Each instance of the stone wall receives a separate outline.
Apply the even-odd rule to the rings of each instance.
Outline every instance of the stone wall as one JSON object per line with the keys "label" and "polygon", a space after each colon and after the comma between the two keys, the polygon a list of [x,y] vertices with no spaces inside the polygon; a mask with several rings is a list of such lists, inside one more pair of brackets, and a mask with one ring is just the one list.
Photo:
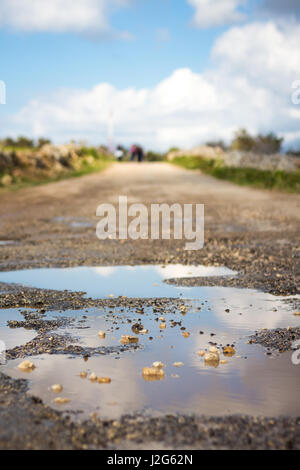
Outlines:
{"label": "stone wall", "polygon": [[0,184],[7,186],[13,181],[21,180],[25,177],[32,178],[38,178],[39,176],[52,178],[61,174],[80,169],[84,159],[87,163],[92,164],[94,160],[92,156],[82,155],[79,148],[72,144],[64,145],[53,145],[47,144],[39,149],[17,150],[0,150]]}
{"label": "stone wall", "polygon": [[250,152],[232,151],[225,152],[221,148],[217,147],[200,146],[189,150],[183,150],[170,152],[166,157],[170,161],[177,157],[186,156],[197,156],[209,159],[217,159],[222,160],[224,165],[230,167],[255,168],[255,169],[275,171],[280,170],[290,172],[300,169],[300,158],[295,157],[288,155],[277,154],[271,155],[263,155]]}

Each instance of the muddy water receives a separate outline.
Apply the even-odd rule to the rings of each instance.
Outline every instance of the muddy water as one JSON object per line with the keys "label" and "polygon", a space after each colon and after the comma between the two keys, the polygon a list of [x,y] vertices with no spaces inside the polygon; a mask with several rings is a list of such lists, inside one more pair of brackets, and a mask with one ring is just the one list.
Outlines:
{"label": "muddy water", "polygon": [[[218,287],[200,287],[177,292],[175,287],[162,284],[162,278],[175,277],[173,272],[181,273],[182,277],[197,275],[190,266],[181,271],[176,267],[169,267],[154,271],[148,267],[115,269],[111,268],[100,268],[100,273],[93,268],[77,268],[88,290],[76,285],[76,290],[87,290],[89,295],[95,296],[97,292],[124,295],[129,292],[135,297],[152,297],[156,287],[159,296],[171,289],[175,298],[184,291],[186,298],[183,302],[186,307],[184,312],[174,304],[170,314],[163,310],[157,311],[151,307],[145,307],[143,312],[124,308],[95,308],[82,311],[69,311],[62,314],[78,318],[74,325],[55,331],[60,334],[68,333],[75,337],[78,344],[91,347],[120,345],[121,336],[130,334],[139,337],[139,350],[92,356],[86,361],[81,357],[62,355],[43,355],[30,358],[37,368],[28,375],[16,369],[21,359],[8,361],[0,370],[14,377],[25,377],[29,380],[30,392],[40,397],[50,405],[63,410],[81,411],[80,417],[96,411],[101,417],[116,418],[125,413],[143,412],[152,415],[177,412],[216,415],[238,413],[270,416],[299,415],[300,368],[291,363],[291,353],[266,355],[267,351],[258,345],[248,344],[248,336],[257,329],[298,326],[299,320],[284,299],[252,290]],[[54,271],[65,276],[73,270],[48,270],[49,276],[47,281],[46,270],[37,270],[43,275],[32,278],[35,286],[56,288]],[[154,361],[165,363],[163,379],[150,381],[144,379],[142,369],[151,366]],[[200,350],[208,349],[214,342],[219,350],[221,363],[209,365],[196,353]],[[52,384],[62,384],[65,389],[58,395],[71,400],[67,405],[57,405],[53,402],[56,396],[50,389]],[[80,372],[94,373],[100,377],[109,377],[112,383],[106,384],[93,383],[87,378],[80,378]],[[233,346],[235,353],[232,357],[224,356],[222,348],[228,344]],[[132,328],[137,322],[143,326],[144,334],[133,332]],[[4,318],[17,319],[18,311],[9,311]],[[106,339],[100,339],[97,334],[100,329],[106,332]],[[93,279],[101,280],[95,291],[92,283]],[[23,270],[21,278],[14,282],[27,282]],[[60,288],[69,288],[69,284],[63,283],[60,278]],[[47,318],[58,316],[58,312],[47,313]],[[0,329],[5,338],[5,326]],[[173,364],[179,362],[183,363],[179,368]],[[115,283],[117,273],[121,282]],[[107,269],[106,277],[101,269]],[[108,278],[113,279],[111,283],[106,282]],[[189,333],[188,337],[182,336],[185,332]],[[153,286],[154,281],[160,285]]]}

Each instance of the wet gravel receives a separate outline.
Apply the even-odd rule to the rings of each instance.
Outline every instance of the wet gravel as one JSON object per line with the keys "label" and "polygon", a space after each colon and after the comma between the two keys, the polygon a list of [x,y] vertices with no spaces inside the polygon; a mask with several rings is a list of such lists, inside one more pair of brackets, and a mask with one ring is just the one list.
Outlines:
{"label": "wet gravel", "polygon": [[300,328],[279,328],[272,330],[265,330],[257,332],[250,337],[250,344],[256,343],[261,345],[271,350],[275,350],[280,352],[293,351],[293,341],[300,340]]}
{"label": "wet gravel", "polygon": [[38,335],[31,341],[25,344],[6,351],[6,358],[9,359],[24,358],[30,356],[34,356],[44,354],[46,353],[50,355],[61,354],[67,354],[71,356],[80,356],[86,358],[98,355],[119,354],[125,351],[140,349],[141,345],[130,345],[92,348],[90,347],[84,347],[77,344],[73,344],[76,340],[67,334],[62,335],[54,334],[50,334],[52,336]]}

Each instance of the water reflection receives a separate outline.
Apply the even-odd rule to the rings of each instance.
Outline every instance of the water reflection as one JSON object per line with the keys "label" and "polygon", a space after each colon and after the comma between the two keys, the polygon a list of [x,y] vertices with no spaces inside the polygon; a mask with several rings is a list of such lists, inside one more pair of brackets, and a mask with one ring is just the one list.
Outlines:
{"label": "water reflection", "polygon": [[[80,312],[67,312],[71,316],[77,316],[78,320],[74,325],[58,330],[62,335],[65,331],[78,338],[78,343],[89,347],[119,345],[122,334],[138,336],[142,349],[108,356],[99,355],[89,358],[86,363],[82,357],[45,355],[28,358],[37,366],[29,376],[30,392],[40,397],[47,403],[59,409],[83,410],[84,417],[95,410],[101,417],[116,418],[125,413],[135,413],[141,411],[152,414],[180,412],[213,415],[238,413],[269,416],[288,415],[298,415],[300,408],[299,401],[300,379],[299,369],[291,363],[290,352],[270,358],[261,346],[247,344],[247,336],[257,329],[267,325],[275,327],[296,326],[299,320],[281,298],[251,290],[208,287],[201,291],[202,299],[185,301],[186,315],[174,307],[172,313],[155,311],[150,307],[145,307],[143,315],[134,309],[109,308],[105,309],[95,308]],[[226,359],[226,364],[219,363],[217,367],[206,366],[203,358],[196,353],[200,349],[207,349],[212,342],[219,348],[222,360]],[[165,364],[163,380],[144,381],[142,369],[151,366],[156,360]],[[71,399],[69,404],[57,405],[52,402],[56,396],[50,389],[51,385],[61,383],[64,388],[61,396]],[[98,376],[111,378],[111,384],[100,384],[80,377],[80,372],[94,373]],[[25,377],[16,367],[21,360],[13,360],[0,369],[15,377]],[[223,357],[221,345],[233,344],[237,354],[231,357]],[[137,322],[141,323],[147,334],[133,333],[132,326]],[[160,326],[162,314],[165,320],[166,327],[163,331]],[[104,340],[98,337],[98,330],[106,331]],[[56,316],[57,312],[47,313],[47,319]],[[182,335],[183,331],[189,332],[190,336],[186,338]],[[183,362],[182,367],[175,367],[175,362]],[[87,318],[81,323],[84,314]]]}
{"label": "water reflection", "polygon": [[0,282],[15,283],[33,287],[58,290],[65,289],[72,291],[85,291],[87,296],[95,298],[102,298],[110,295],[140,298],[153,297],[177,297],[181,296],[191,298],[198,298],[201,293],[201,288],[197,287],[193,288],[181,287],[174,286],[163,283],[163,280],[176,277],[215,276],[235,275],[236,273],[224,267],[189,266],[179,265],[167,265],[167,267],[151,265],[135,266],[81,267],[63,269],[59,268],[45,269],[34,269],[0,273]]}

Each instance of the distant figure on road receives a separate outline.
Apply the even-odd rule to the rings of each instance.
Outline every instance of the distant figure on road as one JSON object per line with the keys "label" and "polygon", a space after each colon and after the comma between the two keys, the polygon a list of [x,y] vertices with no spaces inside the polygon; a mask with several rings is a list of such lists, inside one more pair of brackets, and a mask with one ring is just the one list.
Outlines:
{"label": "distant figure on road", "polygon": [[119,145],[116,150],[114,154],[118,161],[122,161],[124,157],[124,149]]}
{"label": "distant figure on road", "polygon": [[139,161],[137,162],[142,162],[144,159],[144,152],[141,146],[136,145],[132,145],[131,150],[131,161],[133,161],[136,159]]}

